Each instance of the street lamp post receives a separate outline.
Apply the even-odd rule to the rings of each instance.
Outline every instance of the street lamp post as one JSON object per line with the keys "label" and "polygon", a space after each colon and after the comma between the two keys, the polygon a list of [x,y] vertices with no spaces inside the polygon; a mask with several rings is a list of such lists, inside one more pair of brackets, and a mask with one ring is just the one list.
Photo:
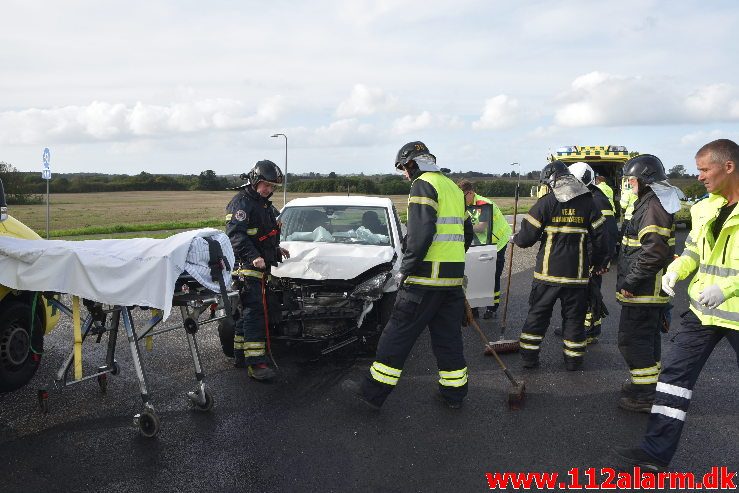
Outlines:
{"label": "street lamp post", "polygon": [[280,136],[284,137],[285,141],[285,151],[284,172],[283,195],[283,208],[286,203],[287,191],[287,180],[288,182],[287,173],[287,136],[282,133],[279,133],[271,135],[272,138],[276,138]]}

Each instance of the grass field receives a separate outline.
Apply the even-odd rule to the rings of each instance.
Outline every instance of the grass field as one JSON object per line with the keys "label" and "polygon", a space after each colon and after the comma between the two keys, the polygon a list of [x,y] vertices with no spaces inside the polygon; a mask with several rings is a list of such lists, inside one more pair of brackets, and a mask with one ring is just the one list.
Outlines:
{"label": "grass field", "polygon": [[[79,239],[143,237],[165,237],[179,231],[204,227],[222,227],[225,221],[225,206],[234,195],[234,191],[213,192],[190,191],[186,192],[128,192],[73,194],[51,194],[50,199],[50,238]],[[10,206],[9,213],[45,237],[46,226],[46,205],[41,205]],[[405,216],[407,195],[390,196],[401,216]],[[513,198],[494,199],[504,213],[513,213]],[[534,200],[526,197],[519,202],[519,209],[525,212]],[[282,208],[282,194],[278,193],[274,198],[275,207]],[[288,194],[288,201],[295,198],[322,194]]]}

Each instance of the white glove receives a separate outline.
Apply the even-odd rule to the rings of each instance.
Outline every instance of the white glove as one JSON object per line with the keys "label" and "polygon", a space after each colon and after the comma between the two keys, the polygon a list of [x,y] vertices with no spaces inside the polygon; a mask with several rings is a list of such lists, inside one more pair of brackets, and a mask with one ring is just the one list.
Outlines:
{"label": "white glove", "polygon": [[666,293],[671,297],[675,297],[675,293],[674,289],[675,285],[678,280],[678,274],[675,272],[668,271],[662,278],[661,282],[662,290]]}
{"label": "white glove", "polygon": [[715,308],[725,301],[726,298],[723,293],[721,289],[717,284],[712,284],[714,285],[709,286],[702,291],[699,296],[698,302],[703,305],[709,308]]}

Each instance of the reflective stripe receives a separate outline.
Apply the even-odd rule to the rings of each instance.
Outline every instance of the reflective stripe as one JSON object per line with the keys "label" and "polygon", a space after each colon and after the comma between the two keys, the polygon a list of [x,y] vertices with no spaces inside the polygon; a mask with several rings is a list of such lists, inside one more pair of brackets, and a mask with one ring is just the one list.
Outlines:
{"label": "reflective stripe", "polygon": [[572,278],[552,276],[542,274],[535,272],[533,278],[545,281],[556,282],[562,284],[587,284],[589,280],[588,278]]}
{"label": "reflective stripe", "polygon": [[631,374],[636,376],[651,375],[655,374],[659,372],[659,367],[657,365],[650,367],[646,368],[634,369],[630,369]]}
{"label": "reflective stripe", "polygon": [[586,234],[588,229],[575,227],[567,226],[547,226],[543,229],[547,232],[573,233]]}
{"label": "reflective stripe", "polygon": [[585,251],[584,247],[585,235],[581,235],[580,238],[578,254],[578,270],[577,274],[578,278],[583,278],[584,262],[584,257]]}
{"label": "reflective stripe", "polygon": [[538,350],[540,349],[538,345],[532,345],[521,342],[519,343],[521,348],[531,350]]}
{"label": "reflective stripe", "polygon": [[244,349],[244,355],[247,357],[254,357],[263,356],[266,354],[264,349],[258,350],[252,350]]}
{"label": "reflective stripe", "polygon": [[654,384],[658,382],[658,374],[648,376],[632,376],[631,379],[632,383],[645,385],[648,384]]}
{"label": "reflective stripe", "polygon": [[597,228],[602,225],[605,221],[606,220],[605,217],[602,216],[602,217],[593,222],[591,225],[592,228]]}
{"label": "reflective stripe", "polygon": [[605,216],[614,216],[615,214],[613,210],[609,209],[605,210],[601,210],[602,215]]}
{"label": "reflective stripe", "polygon": [[439,371],[440,376],[439,383],[440,385],[450,387],[462,387],[468,383],[468,375],[466,367],[460,370],[446,371]]}
{"label": "reflective stripe", "polygon": [[226,221],[230,221],[232,218],[232,214],[230,213],[228,214],[226,214]]}
{"label": "reflective stripe", "polygon": [[463,278],[438,278],[434,279],[416,276],[410,276],[406,278],[406,283],[413,284],[417,284],[431,286],[443,286],[441,287],[461,286],[463,283]]}
{"label": "reflective stripe", "polygon": [[393,368],[376,361],[371,365],[376,368],[376,369],[384,374],[398,378],[401,376],[402,370]]}
{"label": "reflective stripe", "polygon": [[458,217],[438,217],[436,223],[439,224],[463,224],[463,219]]}
{"label": "reflective stripe", "polygon": [[264,276],[264,272],[248,269],[237,269],[232,272],[233,275],[260,278],[260,279]]}
{"label": "reflective stripe", "polygon": [[668,238],[667,244],[670,246],[674,246],[676,245],[676,241],[675,238],[670,238],[669,240]]}
{"label": "reflective stripe", "polygon": [[553,239],[553,235],[547,235],[542,265],[542,275],[548,274],[549,268],[549,258],[550,258]]}
{"label": "reflective stripe", "polygon": [[654,225],[650,225],[640,230],[637,236],[640,240],[644,234],[653,232],[669,238],[671,237],[672,230],[668,228],[665,228]]}
{"label": "reflective stripe", "polygon": [[251,228],[247,229],[247,235],[256,235],[258,231],[258,228]]}
{"label": "reflective stripe", "polygon": [[432,241],[437,242],[437,241],[446,242],[464,242],[464,235],[450,234],[434,234]]}
{"label": "reflective stripe", "polygon": [[661,382],[657,382],[656,391],[680,397],[687,399],[691,399],[692,395],[692,390],[677,386]]}
{"label": "reflective stripe", "polygon": [[669,301],[669,297],[653,296],[636,296],[629,298],[624,297],[620,292],[617,292],[616,295],[617,300],[627,303],[638,304],[665,304]]}
{"label": "reflective stripe", "polygon": [[431,207],[438,211],[438,202],[428,197],[413,196],[408,199],[409,206],[412,203],[423,205],[427,205]]}
{"label": "reflective stripe", "polygon": [[690,258],[699,263],[700,259],[700,258],[699,254],[693,251],[686,248],[681,255]]}
{"label": "reflective stripe", "polygon": [[721,318],[734,322],[739,322],[739,313],[722,310],[715,308],[709,308],[705,306],[701,305],[695,300],[691,298],[690,300],[691,306],[697,310],[701,313],[705,315]]}
{"label": "reflective stripe", "polygon": [[527,221],[531,224],[538,229],[541,228],[541,223],[532,216],[529,214],[525,214],[522,219]]}
{"label": "reflective stripe", "polygon": [[579,352],[568,349],[563,349],[564,354],[570,357],[580,357],[584,356],[584,352]]}
{"label": "reflective stripe", "polygon": [[735,269],[727,267],[720,267],[711,265],[703,264],[699,264],[699,272],[720,277],[724,277],[739,276],[739,269]]}
{"label": "reflective stripe", "polygon": [[403,370],[393,368],[385,365],[379,362],[374,361],[370,369],[371,376],[377,381],[393,386],[396,385]]}
{"label": "reflective stripe", "polygon": [[637,247],[641,247],[641,243],[639,240],[631,238],[624,236],[622,243],[626,245],[626,246]]}
{"label": "reflective stripe", "polygon": [[653,405],[650,413],[656,413],[664,415],[668,417],[683,421],[685,421],[686,416],[686,412],[675,408],[665,406],[657,405]]}
{"label": "reflective stripe", "polygon": [[564,345],[568,347],[569,348],[575,349],[587,347],[587,342],[583,341],[582,342],[578,342],[567,340],[563,340]]}
{"label": "reflective stripe", "polygon": [[541,341],[543,340],[543,336],[536,335],[528,333],[523,333],[523,331],[520,335],[520,339],[525,339],[531,341]]}

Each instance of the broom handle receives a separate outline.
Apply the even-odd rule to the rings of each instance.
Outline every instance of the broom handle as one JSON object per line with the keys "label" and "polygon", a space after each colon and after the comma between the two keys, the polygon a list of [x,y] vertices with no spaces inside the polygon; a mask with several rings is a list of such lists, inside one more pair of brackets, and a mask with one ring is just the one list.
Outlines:
{"label": "broom handle", "polygon": [[[509,248],[507,277],[506,296],[503,313],[502,322],[502,329],[505,330],[507,318],[507,313],[509,301],[509,296],[511,280],[514,244],[509,244],[508,247]],[[512,229],[512,235],[515,235],[517,223],[517,209],[519,198],[519,185],[517,181],[516,186],[514,204],[513,224]]]}
{"label": "broom handle", "polygon": [[471,308],[467,300],[465,298],[465,310],[468,320],[479,335],[485,347],[488,348],[507,377],[513,385],[518,385],[518,383],[502,361],[497,353],[488,341],[482,330],[472,315]]}

